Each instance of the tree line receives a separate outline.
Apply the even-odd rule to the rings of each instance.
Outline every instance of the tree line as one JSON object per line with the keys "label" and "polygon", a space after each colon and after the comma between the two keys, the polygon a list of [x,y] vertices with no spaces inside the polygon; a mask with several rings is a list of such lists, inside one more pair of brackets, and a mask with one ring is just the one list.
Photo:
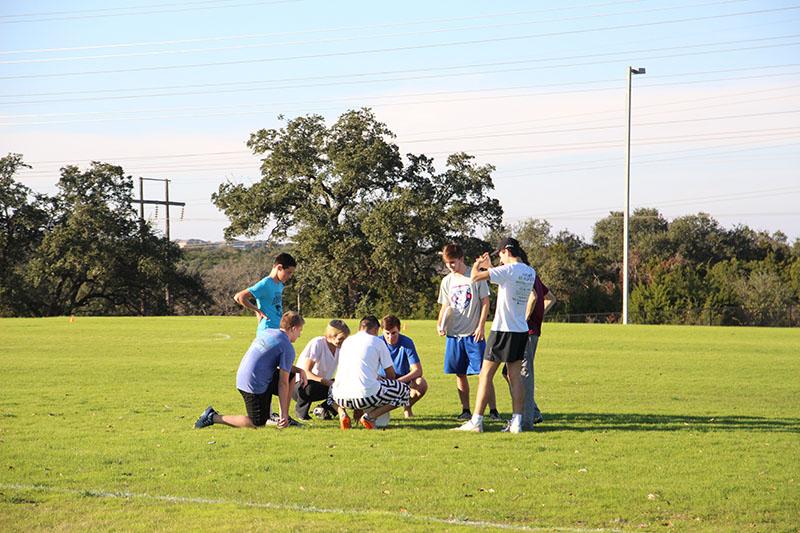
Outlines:
{"label": "tree line", "polygon": [[[346,112],[329,126],[321,116],[309,115],[283,121],[283,127],[254,131],[247,144],[262,159],[261,180],[251,186],[223,182],[211,199],[230,221],[225,237],[254,236],[270,229],[269,245],[263,250],[202,249],[182,250],[159,235],[146,221],[140,221],[133,206],[133,179],[118,166],[95,161],[84,171],[75,166],[63,167],[54,196],[35,193],[14,178],[25,163],[18,153],[0,158],[0,316],[227,314],[240,312],[231,295],[266,275],[274,255],[286,249],[299,259],[297,274],[283,294],[287,310],[299,306],[306,316],[354,316],[391,313],[410,318],[435,318],[438,283],[443,273],[439,249],[449,241],[461,242],[469,258],[489,249],[502,236],[513,235],[521,242],[534,266],[559,299],[552,318],[617,321],[621,304],[622,213],[611,213],[595,223],[591,242],[567,231],[554,232],[548,221],[532,218],[504,227],[502,206],[491,195],[493,166],[477,164],[468,153],[452,153],[439,171],[425,154],[400,154],[392,133],[368,108]],[[642,323],[793,325],[800,323],[800,240],[790,244],[784,234],[759,232],[742,225],[727,230],[707,214],[688,215],[669,222],[655,209],[638,209],[631,218],[631,321]]]}

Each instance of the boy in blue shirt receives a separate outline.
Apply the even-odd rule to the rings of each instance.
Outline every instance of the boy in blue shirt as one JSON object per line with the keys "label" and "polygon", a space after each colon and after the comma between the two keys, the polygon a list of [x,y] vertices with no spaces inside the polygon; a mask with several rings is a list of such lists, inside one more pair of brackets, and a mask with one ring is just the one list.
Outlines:
{"label": "boy in blue shirt", "polygon": [[422,376],[423,372],[421,363],[413,342],[410,338],[400,333],[400,320],[396,316],[388,315],[382,318],[381,324],[383,332],[383,337],[391,356],[397,377],[397,381],[408,384],[411,389],[410,398],[410,404],[404,408],[404,415],[407,419],[413,416],[411,407],[424,396],[428,388],[427,382]]}
{"label": "boy in blue shirt", "polygon": [[270,419],[270,405],[272,395],[278,394],[280,410],[277,426],[282,429],[290,425],[289,404],[291,398],[290,373],[299,374],[301,385],[306,386],[307,380],[304,370],[293,366],[295,351],[292,345],[301,335],[305,320],[296,312],[291,311],[283,315],[279,325],[281,329],[268,329],[256,337],[242,359],[237,372],[236,385],[245,403],[247,415],[221,415],[209,405],[194,425],[198,429],[215,424],[222,424],[232,427],[243,427],[252,428],[264,426]]}
{"label": "boy in blue shirt", "polygon": [[278,329],[283,314],[282,295],[284,286],[294,274],[297,264],[294,258],[288,253],[281,253],[276,257],[270,274],[252,286],[239,292],[234,296],[234,300],[245,308],[252,310],[258,319],[257,334],[267,329]]}

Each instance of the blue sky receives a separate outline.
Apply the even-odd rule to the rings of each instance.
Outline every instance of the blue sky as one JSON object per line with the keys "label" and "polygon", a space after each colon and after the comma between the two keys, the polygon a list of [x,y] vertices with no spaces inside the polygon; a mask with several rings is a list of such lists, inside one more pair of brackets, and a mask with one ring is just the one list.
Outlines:
{"label": "blue sky", "polygon": [[[626,66],[646,66],[647,74],[633,79],[632,206],[658,207],[667,218],[707,211],[727,227],[739,223],[800,238],[800,2],[729,0],[549,2],[360,2],[219,0],[162,2],[111,0],[107,2],[0,2],[0,151],[22,153],[34,167],[19,179],[37,191],[54,192],[60,166],[100,160],[122,165],[133,176],[171,178],[171,199],[188,202],[182,220],[173,218],[172,238],[220,239],[227,220],[209,201],[222,181],[251,183],[258,179],[258,162],[244,146],[251,131],[279,125],[277,115],[323,114],[330,122],[346,110],[369,105],[395,133],[402,152],[427,153],[443,161],[448,153],[464,150],[497,167],[495,196],[502,202],[508,223],[531,217],[547,218],[556,230],[564,228],[590,239],[593,222],[623,205]],[[147,198],[163,198],[162,187],[148,183]],[[163,211],[146,210],[148,218],[163,228]]]}

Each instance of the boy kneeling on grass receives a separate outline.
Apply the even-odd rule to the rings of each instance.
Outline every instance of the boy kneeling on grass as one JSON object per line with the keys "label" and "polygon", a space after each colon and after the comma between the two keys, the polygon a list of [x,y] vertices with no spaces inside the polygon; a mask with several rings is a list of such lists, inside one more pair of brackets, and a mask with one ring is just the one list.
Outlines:
{"label": "boy kneeling on grass", "polygon": [[[367,429],[373,429],[377,418],[396,408],[410,406],[410,389],[408,384],[398,381],[389,350],[383,340],[379,336],[380,324],[375,316],[368,316],[361,320],[358,333],[347,338],[341,345],[337,374],[330,393],[331,400],[339,413],[341,429],[350,429],[351,421],[346,409],[353,409],[355,418]],[[380,370],[384,371],[385,379],[378,375]]]}
{"label": "boy kneeling on grass", "polygon": [[266,329],[260,332],[245,354],[238,368],[236,385],[245,402],[247,415],[221,415],[210,406],[205,410],[195,423],[197,429],[216,424],[222,424],[232,427],[254,428],[264,426],[270,419],[271,396],[277,394],[279,398],[280,410],[277,427],[284,428],[290,424],[289,407],[291,394],[290,375],[296,373],[304,386],[308,383],[304,370],[293,366],[295,351],[292,345],[301,335],[305,321],[298,312],[288,311],[280,319],[280,329]]}

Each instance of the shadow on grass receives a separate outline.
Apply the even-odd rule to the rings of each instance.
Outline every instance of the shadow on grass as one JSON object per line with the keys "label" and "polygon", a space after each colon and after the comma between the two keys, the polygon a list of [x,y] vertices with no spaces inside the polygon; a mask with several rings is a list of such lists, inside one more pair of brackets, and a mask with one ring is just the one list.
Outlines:
{"label": "shadow on grass", "polygon": [[[642,431],[747,431],[800,433],[800,418],[772,418],[748,416],[701,416],[625,413],[544,413],[544,423],[536,425],[536,431]],[[422,416],[409,422],[408,427],[415,429],[450,429],[458,426],[462,422],[448,416]],[[505,422],[492,421],[487,418],[484,423],[486,431],[498,430],[504,426]]]}

